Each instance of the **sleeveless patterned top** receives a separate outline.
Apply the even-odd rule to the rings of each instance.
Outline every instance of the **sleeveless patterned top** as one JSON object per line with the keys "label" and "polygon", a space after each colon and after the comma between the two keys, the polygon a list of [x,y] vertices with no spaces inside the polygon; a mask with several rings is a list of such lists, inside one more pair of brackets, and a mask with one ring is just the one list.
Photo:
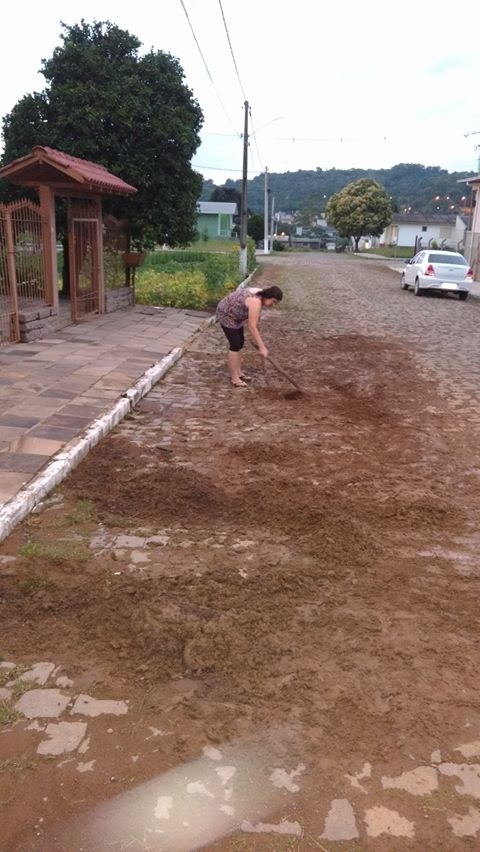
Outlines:
{"label": "sleeveless patterned top", "polygon": [[240,288],[227,295],[218,303],[216,311],[216,319],[219,324],[228,328],[237,329],[242,327],[248,318],[248,309],[245,303],[245,299],[262,291],[260,288]]}

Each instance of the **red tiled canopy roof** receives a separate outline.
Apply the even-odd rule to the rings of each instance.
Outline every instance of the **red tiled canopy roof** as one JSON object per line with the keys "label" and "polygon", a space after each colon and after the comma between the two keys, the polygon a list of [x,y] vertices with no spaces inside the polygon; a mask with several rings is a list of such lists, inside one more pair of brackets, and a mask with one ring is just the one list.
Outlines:
{"label": "red tiled canopy roof", "polygon": [[38,187],[40,185],[47,185],[58,191],[73,191],[85,194],[104,194],[127,195],[137,192],[136,188],[128,184],[108,171],[105,167],[95,163],[75,157],[45,146],[35,146],[30,154],[16,160],[0,169],[0,179],[6,179],[18,185]]}

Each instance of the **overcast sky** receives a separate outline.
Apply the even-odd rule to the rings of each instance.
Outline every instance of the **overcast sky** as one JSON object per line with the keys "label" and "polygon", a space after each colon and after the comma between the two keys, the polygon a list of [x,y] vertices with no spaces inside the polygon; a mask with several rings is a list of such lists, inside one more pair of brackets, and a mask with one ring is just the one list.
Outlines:
{"label": "overcast sky", "polygon": [[389,168],[399,163],[418,163],[454,171],[477,171],[480,154],[480,52],[478,48],[480,0],[467,0],[453,5],[407,0],[393,4],[377,0],[362,4],[356,0],[242,0],[114,0],[26,0],[4,5],[0,38],[0,116],[6,115],[23,95],[45,89],[45,79],[38,72],[43,58],[49,58],[61,41],[62,24],[108,20],[140,38],[142,51],[161,50],[177,57],[185,73],[185,81],[205,113],[201,145],[192,161],[196,169],[217,184],[242,177],[245,100],[249,105],[248,178],[265,171],[282,172],[309,169]]}

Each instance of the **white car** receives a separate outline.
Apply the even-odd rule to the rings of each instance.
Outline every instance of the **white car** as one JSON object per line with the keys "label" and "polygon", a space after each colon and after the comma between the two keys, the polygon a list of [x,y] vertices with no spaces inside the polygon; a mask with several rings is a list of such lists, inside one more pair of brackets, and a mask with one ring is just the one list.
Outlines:
{"label": "white car", "polygon": [[460,300],[466,300],[473,283],[473,271],[461,253],[450,251],[425,249],[406,262],[406,266],[401,275],[401,288],[407,290],[412,287],[416,296],[424,295],[427,290],[445,293],[457,293]]}

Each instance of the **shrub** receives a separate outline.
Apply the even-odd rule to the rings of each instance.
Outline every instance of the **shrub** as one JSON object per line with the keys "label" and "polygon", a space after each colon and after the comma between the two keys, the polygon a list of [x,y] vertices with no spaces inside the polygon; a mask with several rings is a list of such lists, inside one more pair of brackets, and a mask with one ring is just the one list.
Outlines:
{"label": "shrub", "polygon": [[208,301],[208,294],[205,277],[201,271],[177,272],[172,274],[148,270],[138,276],[136,287],[136,301],[141,304],[158,305],[183,308],[201,309],[205,307]]}
{"label": "shrub", "polygon": [[[178,250],[150,252],[144,265],[137,273],[136,282],[136,301],[141,304],[160,305],[172,307],[206,310],[214,309],[221,298],[241,283],[243,277],[239,267],[239,245],[228,245],[226,252],[205,252],[186,250]],[[253,271],[257,264],[255,256],[255,242],[249,238],[247,242],[247,264],[248,272]]]}

